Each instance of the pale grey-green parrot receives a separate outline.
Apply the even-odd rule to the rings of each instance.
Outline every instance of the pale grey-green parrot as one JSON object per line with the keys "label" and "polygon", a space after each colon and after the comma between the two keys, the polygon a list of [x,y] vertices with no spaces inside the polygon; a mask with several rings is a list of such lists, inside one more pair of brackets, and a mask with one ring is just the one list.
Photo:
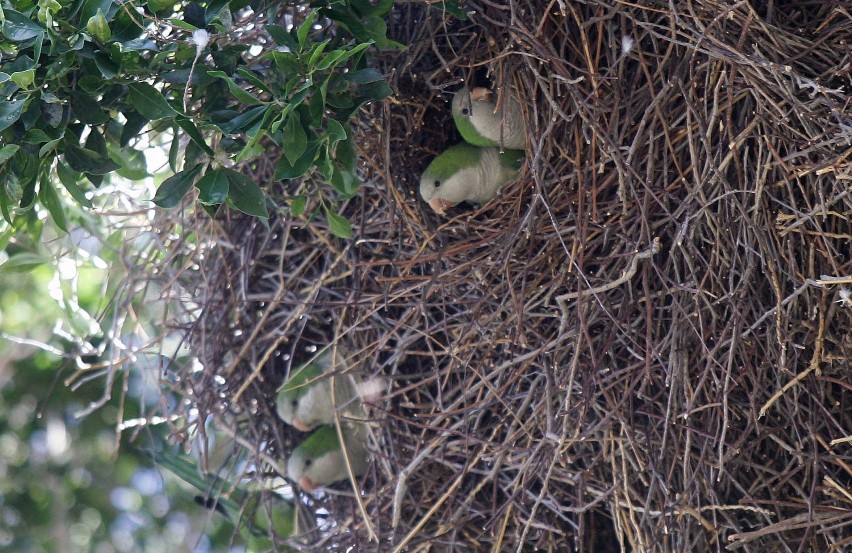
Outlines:
{"label": "pale grey-green parrot", "polygon": [[495,94],[487,88],[477,87],[472,89],[464,88],[456,93],[452,102],[452,115],[459,132],[467,143],[479,146],[502,146],[506,149],[524,149],[526,145],[526,128],[524,114],[516,94],[512,92],[503,92],[502,97],[503,106],[498,107]]}
{"label": "pale grey-green parrot", "polygon": [[339,411],[342,417],[364,419],[366,415],[354,381],[348,374],[330,376],[325,374],[331,369],[343,369],[341,355],[336,356],[337,361],[332,368],[332,351],[328,349],[311,362],[298,368],[279,390],[276,400],[276,409],[280,418],[298,430],[307,432],[321,425],[333,424],[335,417],[335,411]]}
{"label": "pale grey-green parrot", "polygon": [[[335,427],[326,425],[318,428],[292,452],[287,464],[288,477],[299,484],[302,489],[309,492],[347,478],[348,474],[339,436]],[[359,476],[365,473],[369,465],[369,454],[365,445],[367,428],[365,424],[357,423],[355,425],[341,424],[347,453],[354,475]]]}
{"label": "pale grey-green parrot", "polygon": [[517,177],[524,155],[524,151],[510,150],[500,153],[496,147],[478,147],[470,144],[462,143],[449,148],[435,158],[425,169],[420,182],[420,194],[433,210],[443,215],[447,208],[463,201],[467,201],[483,204],[491,200],[503,184]]}

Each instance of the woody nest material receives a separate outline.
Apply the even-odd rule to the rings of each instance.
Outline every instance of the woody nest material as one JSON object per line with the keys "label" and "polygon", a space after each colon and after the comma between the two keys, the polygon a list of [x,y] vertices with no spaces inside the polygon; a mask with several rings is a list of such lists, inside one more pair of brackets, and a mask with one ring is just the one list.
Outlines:
{"label": "woody nest material", "polygon": [[[294,219],[283,209],[265,226],[233,211],[202,228],[217,244],[206,254],[196,295],[205,299],[189,338],[205,369],[186,378],[182,392],[201,413],[231,421],[263,469],[273,474],[299,436],[274,415],[275,392],[290,370],[311,356],[310,347],[339,343],[357,379],[382,378],[388,389],[372,407],[372,462],[358,506],[346,481],[322,498],[300,497],[309,514],[326,507],[335,523],[309,535],[307,550],[366,551],[842,551],[852,542],[852,387],[849,379],[852,351],[852,191],[852,115],[850,111],[852,14],[835,2],[577,2],[466,2],[469,18],[463,22],[420,3],[399,4],[391,13],[389,29],[409,49],[377,55],[396,95],[365,110],[357,127],[365,182],[359,195],[343,207],[356,232],[352,240],[333,239],[322,218]],[[481,209],[453,208],[445,218],[432,213],[416,194],[420,173],[432,157],[459,140],[449,115],[451,92],[469,82],[517,89],[528,116],[528,153],[521,176]],[[317,182],[274,184],[281,197]],[[273,159],[255,169],[258,182],[270,182]]]}

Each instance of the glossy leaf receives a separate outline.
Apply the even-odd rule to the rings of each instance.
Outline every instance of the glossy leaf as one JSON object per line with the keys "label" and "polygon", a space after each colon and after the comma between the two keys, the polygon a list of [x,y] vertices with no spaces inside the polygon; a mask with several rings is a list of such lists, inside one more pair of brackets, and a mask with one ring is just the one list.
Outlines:
{"label": "glossy leaf", "polygon": [[67,222],[63,205],[61,199],[53,185],[48,178],[42,178],[39,187],[38,197],[41,202],[47,209],[57,227],[64,232],[68,232]]}
{"label": "glossy leaf", "polygon": [[229,189],[229,181],[228,176],[223,169],[219,168],[208,172],[195,184],[199,191],[199,200],[202,204],[209,205],[219,205],[225,203],[228,197]]}
{"label": "glossy leaf", "polygon": [[26,100],[23,100],[7,101],[0,102],[0,131],[4,130],[16,122],[20,117]]}
{"label": "glossy leaf", "polygon": [[166,208],[172,208],[179,204],[182,199],[193,185],[195,178],[202,168],[199,164],[190,169],[182,171],[168,178],[161,184],[152,200],[156,205]]}
{"label": "glossy leaf", "polygon": [[141,82],[139,83],[132,83],[128,85],[130,100],[139,113],[150,120],[157,120],[175,116],[176,112],[168,103],[160,91],[148,83]]}
{"label": "glossy leaf", "polygon": [[64,145],[64,149],[65,159],[69,166],[76,171],[96,175],[105,175],[121,167],[107,156],[91,150],[83,148],[76,144],[70,141],[66,138]]}
{"label": "glossy leaf", "polygon": [[305,152],[307,145],[307,136],[302,126],[297,113],[291,112],[284,130],[283,146],[285,155],[290,164],[294,165]]}
{"label": "glossy leaf", "polygon": [[34,38],[45,31],[44,27],[32,19],[10,8],[4,8],[3,12],[5,16],[5,20],[2,27],[3,35],[8,39],[12,41],[19,42]]}
{"label": "glossy leaf", "polygon": [[325,208],[325,214],[329,225],[329,229],[333,235],[343,238],[351,238],[353,234],[352,226],[349,221],[345,218]]}
{"label": "glossy leaf", "polygon": [[232,95],[240,102],[247,105],[257,105],[263,103],[254,96],[240,87],[234,80],[225,73],[221,71],[209,71],[208,75],[221,78],[225,81]]}
{"label": "glossy leaf", "polygon": [[180,128],[186,132],[190,139],[206,153],[211,156],[214,156],[214,151],[206,142],[202,134],[191,120],[181,116],[176,118],[175,121]]}
{"label": "glossy leaf", "polygon": [[57,175],[62,184],[74,200],[85,207],[92,208],[93,206],[91,202],[85,195],[79,184],[80,175],[71,169],[61,161],[57,163]]}
{"label": "glossy leaf", "polygon": [[235,208],[247,214],[266,219],[268,219],[268,214],[265,195],[258,185],[252,179],[247,176],[230,169],[224,168],[226,174],[230,185],[228,195],[228,202]]}

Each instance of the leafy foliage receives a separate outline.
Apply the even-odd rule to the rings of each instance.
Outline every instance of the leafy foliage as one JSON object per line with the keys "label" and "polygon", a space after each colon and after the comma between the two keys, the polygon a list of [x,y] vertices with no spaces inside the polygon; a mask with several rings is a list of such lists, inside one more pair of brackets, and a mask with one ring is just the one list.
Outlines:
{"label": "leafy foliage", "polygon": [[[66,229],[63,202],[57,201],[60,186],[81,205],[88,206],[86,192],[116,173],[134,181],[148,176],[143,150],[149,143],[170,143],[168,161],[174,175],[163,182],[152,201],[162,207],[174,207],[195,186],[200,203],[212,214],[222,203],[265,219],[270,206],[281,202],[265,193],[265,185],[230,167],[248,164],[271,149],[282,151],[274,179],[296,179],[314,170],[331,186],[310,188],[311,204],[328,216],[331,231],[338,236],[351,236],[351,225],[337,214],[333,199],[351,198],[359,188],[353,138],[348,122],[362,105],[388,96],[391,92],[382,75],[368,64],[369,49],[403,47],[388,38],[385,19],[393,0],[345,0],[270,4],[260,0],[224,0],[167,2],[163,0],[11,0],[2,7],[0,43],[0,214],[9,223],[32,214],[37,204],[49,211],[60,229]],[[305,197],[284,199],[304,210]]]}

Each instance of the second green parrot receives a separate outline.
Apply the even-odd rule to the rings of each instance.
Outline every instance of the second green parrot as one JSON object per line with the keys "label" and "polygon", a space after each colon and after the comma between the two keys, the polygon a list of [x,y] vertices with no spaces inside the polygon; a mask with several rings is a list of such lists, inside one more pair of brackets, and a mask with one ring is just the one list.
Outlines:
{"label": "second green parrot", "polygon": [[[340,439],[336,427],[327,425],[320,427],[298,446],[293,451],[287,463],[288,477],[299,484],[302,489],[309,492],[347,478],[348,474]],[[365,473],[369,465],[369,454],[365,445],[367,427],[362,424],[351,425],[343,424],[342,428],[347,455],[355,477]]]}
{"label": "second green parrot", "polygon": [[503,106],[498,106],[493,92],[483,86],[471,89],[463,88],[455,94],[452,103],[452,116],[461,135],[468,143],[479,146],[502,146],[507,149],[524,149],[526,145],[526,128],[524,114],[516,94],[512,92],[502,93]]}
{"label": "second green parrot", "polygon": [[439,155],[427,166],[420,180],[420,195],[439,214],[445,214],[446,209],[464,201],[483,204],[491,200],[503,184],[517,177],[525,152],[518,150],[508,150],[500,153],[496,147],[478,147],[470,144],[462,143],[449,148]]}

